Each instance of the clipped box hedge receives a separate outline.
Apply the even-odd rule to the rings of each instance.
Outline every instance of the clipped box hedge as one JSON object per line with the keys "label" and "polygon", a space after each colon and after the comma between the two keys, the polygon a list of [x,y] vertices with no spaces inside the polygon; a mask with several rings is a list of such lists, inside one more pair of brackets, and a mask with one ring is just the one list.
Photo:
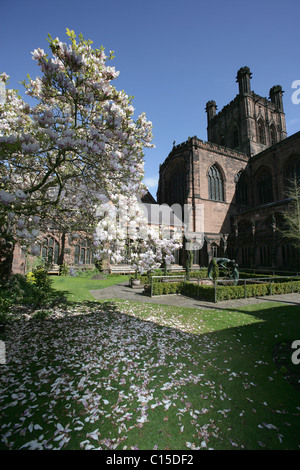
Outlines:
{"label": "clipped box hedge", "polygon": [[[279,282],[274,280],[271,284],[270,282],[255,284],[250,284],[246,285],[246,294],[244,285],[217,286],[216,293],[216,302],[227,300],[243,298],[247,298],[270,295],[300,292],[300,280],[291,280],[284,282]],[[193,283],[180,281],[182,282],[157,282],[153,283],[152,294],[156,295],[173,294],[178,293],[201,300],[212,302],[215,302],[215,290],[214,286],[200,285]],[[150,285],[147,290],[150,294]]]}
{"label": "clipped box hedge", "polygon": [[217,286],[216,300],[219,301],[235,299],[242,298],[247,298],[263,296],[269,295],[284,294],[295,292],[300,292],[300,281],[289,281],[285,282],[268,282],[265,284],[250,284],[246,285],[246,294],[244,285],[232,286]]}
{"label": "clipped box hedge", "polygon": [[181,292],[184,295],[192,297],[201,300],[214,302],[214,286],[204,285],[200,285],[193,283],[185,282],[187,283],[181,283],[183,284]]}
{"label": "clipped box hedge", "polygon": [[[152,295],[176,294],[181,293],[183,288],[183,282],[166,282],[168,283],[160,282],[154,282],[152,288]],[[150,291],[151,287],[149,285],[148,289],[150,293]]]}
{"label": "clipped box hedge", "polygon": [[[152,295],[178,294],[181,294],[192,297],[202,300],[210,301],[214,301],[214,286],[203,286],[192,283],[180,281],[181,282],[154,282],[152,288]],[[149,295],[151,290],[151,286],[149,284],[145,290]]]}

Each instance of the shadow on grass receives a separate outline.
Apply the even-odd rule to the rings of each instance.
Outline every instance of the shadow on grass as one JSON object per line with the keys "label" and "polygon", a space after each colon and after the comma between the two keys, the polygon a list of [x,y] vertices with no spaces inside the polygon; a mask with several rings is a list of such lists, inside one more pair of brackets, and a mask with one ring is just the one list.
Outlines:
{"label": "shadow on grass", "polygon": [[[300,422],[300,394],[288,384],[273,360],[273,352],[277,344],[300,338],[300,321],[299,308],[291,305],[256,304],[250,308],[234,309],[220,309],[197,311],[193,309],[178,309],[162,305],[130,303],[123,301],[93,301],[75,302],[67,300],[68,291],[62,291],[65,301],[62,306],[66,308],[65,317],[51,319],[51,331],[57,342],[67,320],[74,338],[81,337],[84,341],[84,327],[87,319],[94,320],[97,328],[90,330],[94,336],[91,346],[98,341],[97,334],[101,329],[102,313],[113,329],[118,329],[119,344],[115,342],[115,350],[123,348],[124,356],[131,351],[122,344],[123,338],[133,338],[135,350],[141,359],[136,361],[135,380],[122,384],[124,368],[115,369],[115,376],[112,383],[116,390],[129,395],[130,387],[139,382],[139,375],[145,379],[141,388],[151,394],[153,387],[159,400],[172,400],[175,406],[148,408],[148,421],[139,426],[135,423],[125,442],[129,447],[138,444],[140,449],[152,449],[155,444],[160,449],[186,449],[186,441],[197,445],[206,440],[213,448],[226,449],[295,449],[299,448]],[[199,327],[198,332],[193,334],[181,330],[180,325],[196,321]],[[65,371],[62,362],[60,375],[69,374],[71,381],[76,376],[69,363]],[[61,357],[73,346],[64,343],[63,333],[60,340]],[[24,342],[32,336],[32,329],[28,323],[28,329],[22,331]],[[73,316],[71,311],[80,304],[81,315]],[[69,448],[75,448],[80,439],[76,438]],[[109,432],[117,434],[116,427],[112,425]],[[33,369],[40,369],[43,365],[35,363]],[[45,403],[51,401],[51,394],[45,397]],[[88,366],[82,358],[83,365],[88,374]],[[136,331],[143,332],[143,336],[136,336]],[[137,401],[136,410],[143,405]],[[147,376],[144,371],[151,364]],[[23,369],[28,373],[25,360]],[[127,403],[127,407],[133,407],[133,403]],[[69,418],[64,409],[67,424]],[[203,379],[196,378],[203,373]],[[154,369],[153,362],[159,365]],[[284,360],[289,361],[287,353]],[[157,344],[152,342],[158,337]],[[148,343],[147,334],[151,336]]]}
{"label": "shadow on grass", "polygon": [[[216,309],[197,313],[212,331],[192,334],[181,332],[183,340],[192,345],[195,361],[199,360],[199,366],[205,373],[205,380],[214,384],[209,403],[201,393],[201,387],[187,387],[189,399],[194,408],[200,408],[204,405],[214,409],[212,413],[214,423],[219,426],[221,422],[221,448],[235,447],[253,449],[300,449],[300,396],[299,391],[300,365],[293,365],[291,343],[300,337],[300,315],[299,306],[263,303],[236,309]],[[156,321],[153,320],[153,309],[167,306],[151,306],[148,316],[140,319],[156,326],[160,323],[159,312]],[[120,315],[119,309],[114,302],[106,302],[116,315]],[[179,309],[173,313],[175,325]],[[143,436],[149,431],[149,427],[145,425]],[[167,331],[170,327],[165,325],[159,325]],[[191,308],[190,315],[195,315],[195,310]],[[181,330],[177,324],[174,329]]]}

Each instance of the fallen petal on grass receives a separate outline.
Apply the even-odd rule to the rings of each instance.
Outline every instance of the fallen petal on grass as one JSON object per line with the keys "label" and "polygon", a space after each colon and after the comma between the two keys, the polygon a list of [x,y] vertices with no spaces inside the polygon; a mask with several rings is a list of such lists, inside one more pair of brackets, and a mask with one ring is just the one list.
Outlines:
{"label": "fallen petal on grass", "polygon": [[[104,449],[182,449],[186,447],[192,450],[246,448],[282,448],[282,442],[288,448],[299,448],[299,399],[296,393],[279,373],[275,373],[271,358],[272,344],[267,335],[269,330],[276,327],[276,308],[272,313],[272,323],[261,313],[246,312],[195,310],[128,302],[115,301],[102,303],[78,304],[62,311],[58,307],[44,320],[30,319],[6,326],[8,360],[0,375],[1,406],[1,449]],[[286,306],[282,314],[284,327],[278,315],[277,325],[287,332],[294,331],[298,317],[292,308],[288,323]]]}

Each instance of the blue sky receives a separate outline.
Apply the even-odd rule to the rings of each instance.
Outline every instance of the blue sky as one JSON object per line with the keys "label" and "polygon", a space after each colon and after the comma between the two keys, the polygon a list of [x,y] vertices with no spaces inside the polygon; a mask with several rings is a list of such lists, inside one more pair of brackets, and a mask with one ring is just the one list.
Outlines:
{"label": "blue sky", "polygon": [[172,150],[173,140],[178,144],[195,135],[202,140],[207,140],[205,106],[207,101],[215,99],[219,111],[238,94],[238,86],[235,79],[237,71],[241,66],[249,66],[253,75],[250,85],[256,93],[268,97],[270,88],[274,85],[281,84],[285,92],[284,97],[288,136],[300,130],[300,105],[292,104],[292,83],[300,78],[299,45],[299,35],[300,0],[254,0],[250,1],[232,0],[205,1],[201,0],[153,0],[149,1],[127,0],[104,1],[100,0],[54,0],[50,2],[42,0],[0,0],[1,27],[0,32],[0,72],[6,72],[10,77],[9,87],[18,89],[21,95],[26,98],[20,81],[26,78],[27,72],[33,78],[40,72],[31,57],[31,52],[36,48],[48,49],[47,33],[66,41],[66,27],[94,41],[94,47],[104,46],[107,52],[114,49],[116,56],[112,64],[121,72],[114,86],[135,97],[133,103],[136,110],[136,117],[143,111],[152,122],[156,149],[145,149],[145,180],[151,193],[156,197],[159,166]]}

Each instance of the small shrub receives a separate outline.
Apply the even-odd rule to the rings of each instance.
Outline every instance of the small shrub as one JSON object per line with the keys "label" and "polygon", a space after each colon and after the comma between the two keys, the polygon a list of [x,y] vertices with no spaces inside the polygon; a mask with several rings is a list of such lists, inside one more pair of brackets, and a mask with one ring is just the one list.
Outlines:
{"label": "small shrub", "polygon": [[50,316],[51,312],[47,310],[38,310],[33,313],[31,317],[34,319],[44,320]]}
{"label": "small shrub", "polygon": [[34,284],[36,283],[36,279],[33,273],[34,272],[28,272],[26,276],[26,279],[29,283]]}
{"label": "small shrub", "polygon": [[216,281],[219,277],[220,274],[219,267],[215,259],[213,257],[212,261],[212,265],[211,274],[213,280]]}
{"label": "small shrub", "polygon": [[26,276],[19,274],[12,275],[8,283],[0,291],[0,312],[7,314],[13,305],[32,305],[37,307],[49,304],[52,298],[51,281],[50,277],[44,267],[37,267]]}
{"label": "small shrub", "polygon": [[60,267],[60,275],[63,276],[67,276],[69,273],[69,268],[67,264],[67,263],[64,262]]}
{"label": "small shrub", "polygon": [[34,282],[37,287],[42,288],[48,291],[49,291],[52,283],[52,280],[48,274],[47,270],[48,269],[43,266],[39,266],[35,268],[34,268],[32,272],[33,276],[34,276],[35,282]]}
{"label": "small shrub", "polygon": [[94,262],[95,268],[96,266],[97,271],[102,272],[103,270],[103,261],[101,260],[95,260]]}
{"label": "small shrub", "polygon": [[10,298],[5,297],[4,294],[2,296],[0,292],[0,315],[2,314],[6,314],[9,310],[13,303],[12,299]]}

